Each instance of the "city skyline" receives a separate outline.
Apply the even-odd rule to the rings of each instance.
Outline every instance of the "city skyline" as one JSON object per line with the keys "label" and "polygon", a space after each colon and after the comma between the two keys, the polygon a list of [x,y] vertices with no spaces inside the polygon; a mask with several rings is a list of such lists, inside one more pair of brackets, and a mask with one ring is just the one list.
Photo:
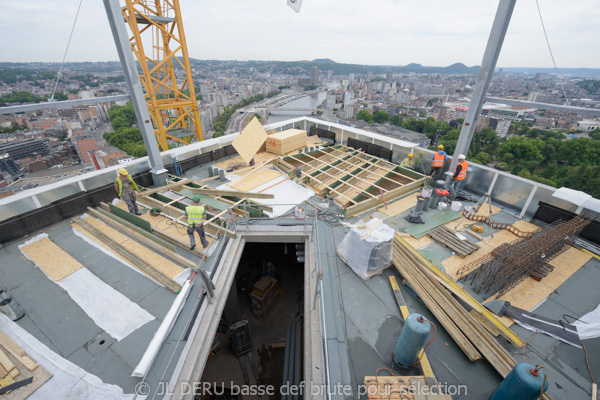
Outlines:
{"label": "city skyline", "polygon": [[[458,62],[471,66],[480,65],[498,3],[461,0],[450,3],[439,0],[429,2],[427,7],[413,2],[380,0],[369,3],[369,8],[355,1],[346,1],[343,8],[331,2],[305,1],[298,15],[281,0],[266,2],[262,0],[239,2],[225,0],[216,5],[199,4],[191,1],[181,0],[181,7],[190,57],[198,59],[295,61],[328,58],[340,63],[372,65],[404,65],[416,63],[428,66],[447,66]],[[26,3],[7,3],[0,18],[0,33],[5,39],[1,62],[58,62],[62,60],[79,1],[73,0],[58,2],[33,0]],[[567,8],[556,3],[539,2],[557,68],[600,68],[600,58],[593,41],[600,35],[600,4],[587,4],[582,1],[573,1]],[[497,67],[553,68],[535,3],[517,2]],[[118,58],[102,2],[87,3],[83,2],[66,61],[112,61]]]}

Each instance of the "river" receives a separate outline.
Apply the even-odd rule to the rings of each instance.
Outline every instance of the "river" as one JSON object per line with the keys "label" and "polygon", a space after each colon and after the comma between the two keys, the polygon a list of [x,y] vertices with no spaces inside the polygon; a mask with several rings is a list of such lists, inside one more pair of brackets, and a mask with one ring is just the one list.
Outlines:
{"label": "river", "polygon": [[267,121],[268,124],[282,121],[303,116],[308,116],[312,114],[310,112],[296,111],[282,111],[286,108],[310,108],[315,109],[326,99],[326,91],[306,96],[288,103],[279,108],[280,111],[271,112]]}

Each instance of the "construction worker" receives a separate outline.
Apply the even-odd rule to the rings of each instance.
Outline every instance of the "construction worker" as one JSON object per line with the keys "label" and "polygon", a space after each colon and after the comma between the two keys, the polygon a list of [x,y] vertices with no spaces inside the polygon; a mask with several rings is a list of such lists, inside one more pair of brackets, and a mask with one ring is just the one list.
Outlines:
{"label": "construction worker", "polygon": [[274,278],[276,278],[276,272],[274,264],[270,261],[269,260],[266,264],[266,276]]}
{"label": "construction worker", "polygon": [[449,185],[449,191],[451,196],[455,196],[460,187],[464,181],[466,177],[468,167],[468,163],[464,154],[460,154],[458,157],[458,163],[456,167],[452,176],[452,179]]}
{"label": "construction worker", "polygon": [[124,167],[118,170],[119,175],[116,179],[114,185],[115,191],[117,192],[119,199],[124,200],[128,207],[129,212],[136,215],[141,215],[138,209],[136,202],[136,192],[141,193],[138,187],[131,176]]}
{"label": "construction worker", "polygon": [[439,175],[447,159],[447,155],[444,151],[444,146],[440,144],[438,147],[438,151],[433,155],[430,173],[432,180]]}
{"label": "construction worker", "polygon": [[194,250],[196,246],[195,241],[194,232],[198,232],[203,248],[208,248],[208,241],[206,240],[204,228],[203,223],[206,218],[206,213],[204,207],[199,205],[201,198],[200,194],[193,197],[193,206],[187,206],[185,210],[185,215],[187,219],[188,224],[187,233],[190,239],[190,250]]}
{"label": "construction worker", "polygon": [[413,155],[412,153],[409,153],[407,157],[401,162],[400,166],[404,168],[410,169],[414,169],[412,165]]}

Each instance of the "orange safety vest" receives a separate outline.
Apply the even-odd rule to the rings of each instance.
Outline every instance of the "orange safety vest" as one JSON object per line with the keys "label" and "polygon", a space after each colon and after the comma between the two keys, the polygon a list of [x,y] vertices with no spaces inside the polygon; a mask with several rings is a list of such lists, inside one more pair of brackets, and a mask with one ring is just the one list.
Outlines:
{"label": "orange safety vest", "polygon": [[434,155],[434,159],[432,163],[432,167],[442,167],[444,162],[445,154],[439,154],[439,152],[436,152]]}
{"label": "orange safety vest", "polygon": [[[460,163],[456,166],[458,167],[459,164],[461,166],[461,170],[458,176],[453,179],[457,180],[461,180],[465,179],[468,167],[468,162],[466,161],[464,161]],[[454,172],[455,174],[456,172],[456,167]]]}

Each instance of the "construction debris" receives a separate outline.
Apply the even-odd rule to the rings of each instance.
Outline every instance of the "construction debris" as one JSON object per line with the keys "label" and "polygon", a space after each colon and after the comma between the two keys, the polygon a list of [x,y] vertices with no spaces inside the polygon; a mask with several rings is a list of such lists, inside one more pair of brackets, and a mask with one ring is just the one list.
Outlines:
{"label": "construction debris", "polygon": [[485,256],[465,266],[458,271],[461,276],[471,272],[468,277],[472,282],[473,289],[477,292],[497,293],[497,299],[530,275],[535,275],[538,280],[545,277],[551,270],[545,265],[551,260],[574,243],[580,233],[593,219],[590,215],[582,214],[566,222],[559,221],[545,227],[526,238],[519,239],[509,244],[504,245]]}

